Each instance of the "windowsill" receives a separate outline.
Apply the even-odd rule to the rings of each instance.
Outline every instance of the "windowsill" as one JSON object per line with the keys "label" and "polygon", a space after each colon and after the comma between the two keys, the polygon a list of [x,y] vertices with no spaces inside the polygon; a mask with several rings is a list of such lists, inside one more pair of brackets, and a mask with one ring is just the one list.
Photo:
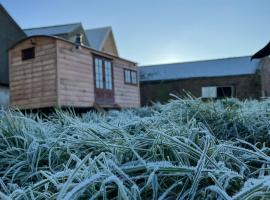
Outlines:
{"label": "windowsill", "polygon": [[126,83],[126,82],[123,84],[133,86],[138,86],[138,84]]}

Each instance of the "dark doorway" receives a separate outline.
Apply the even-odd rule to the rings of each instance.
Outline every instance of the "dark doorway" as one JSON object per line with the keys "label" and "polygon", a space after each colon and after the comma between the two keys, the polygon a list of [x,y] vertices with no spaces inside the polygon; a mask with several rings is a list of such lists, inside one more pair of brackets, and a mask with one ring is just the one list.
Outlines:
{"label": "dark doorway", "polygon": [[233,96],[233,92],[232,87],[217,87],[217,98],[222,98],[231,97]]}

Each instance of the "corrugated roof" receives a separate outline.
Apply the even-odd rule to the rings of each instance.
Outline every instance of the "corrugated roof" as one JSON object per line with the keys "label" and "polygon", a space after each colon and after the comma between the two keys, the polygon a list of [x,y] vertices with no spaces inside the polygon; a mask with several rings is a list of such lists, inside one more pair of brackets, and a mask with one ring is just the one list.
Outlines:
{"label": "corrugated roof", "polygon": [[56,35],[68,33],[72,32],[72,31],[80,26],[82,26],[81,23],[74,23],[70,24],[66,24],[62,25],[50,26],[34,28],[24,29],[24,31],[28,36],[37,35]]}
{"label": "corrugated roof", "polygon": [[91,47],[97,50],[102,50],[102,47],[105,40],[108,36],[111,30],[112,30],[111,27],[101,27],[103,28],[98,28],[85,30],[86,35]]}
{"label": "corrugated roof", "polygon": [[242,57],[239,57],[220,59],[200,61],[179,63],[167,64],[156,65],[148,66],[140,66],[140,82],[149,81],[170,80],[190,78],[201,77],[211,77],[230,76],[252,74],[254,74],[259,67],[260,63],[260,60],[256,60],[250,61],[250,56],[246,56]]}

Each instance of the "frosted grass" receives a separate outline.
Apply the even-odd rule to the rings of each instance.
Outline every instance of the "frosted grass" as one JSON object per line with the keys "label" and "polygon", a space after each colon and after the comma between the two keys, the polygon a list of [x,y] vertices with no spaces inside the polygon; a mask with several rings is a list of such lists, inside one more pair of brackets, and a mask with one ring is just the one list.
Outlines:
{"label": "frosted grass", "polygon": [[65,112],[58,110],[47,118],[43,118],[38,114],[31,114],[25,115],[16,110],[7,112],[0,111],[0,199],[7,199],[175,199],[270,199],[270,177],[270,133],[270,101],[247,101],[241,102],[235,99],[229,99],[212,102],[203,102],[198,99],[178,99],[164,105],[157,104],[151,107],[104,113],[90,112],[80,116],[71,111]]}

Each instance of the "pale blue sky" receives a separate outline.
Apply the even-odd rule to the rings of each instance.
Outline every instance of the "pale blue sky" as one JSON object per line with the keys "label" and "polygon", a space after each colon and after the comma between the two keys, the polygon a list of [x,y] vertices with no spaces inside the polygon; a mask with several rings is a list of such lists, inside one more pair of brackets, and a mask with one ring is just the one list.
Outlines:
{"label": "pale blue sky", "polygon": [[270,39],[270,28],[269,24],[270,16],[270,0],[185,0],[187,1],[176,0],[69,0],[0,0],[11,15],[22,28],[70,23],[75,22],[82,22],[85,28],[91,28],[105,26],[112,26],[120,55],[125,58],[133,60],[137,62],[141,65],[187,61],[247,55],[254,53],[266,44]]}

